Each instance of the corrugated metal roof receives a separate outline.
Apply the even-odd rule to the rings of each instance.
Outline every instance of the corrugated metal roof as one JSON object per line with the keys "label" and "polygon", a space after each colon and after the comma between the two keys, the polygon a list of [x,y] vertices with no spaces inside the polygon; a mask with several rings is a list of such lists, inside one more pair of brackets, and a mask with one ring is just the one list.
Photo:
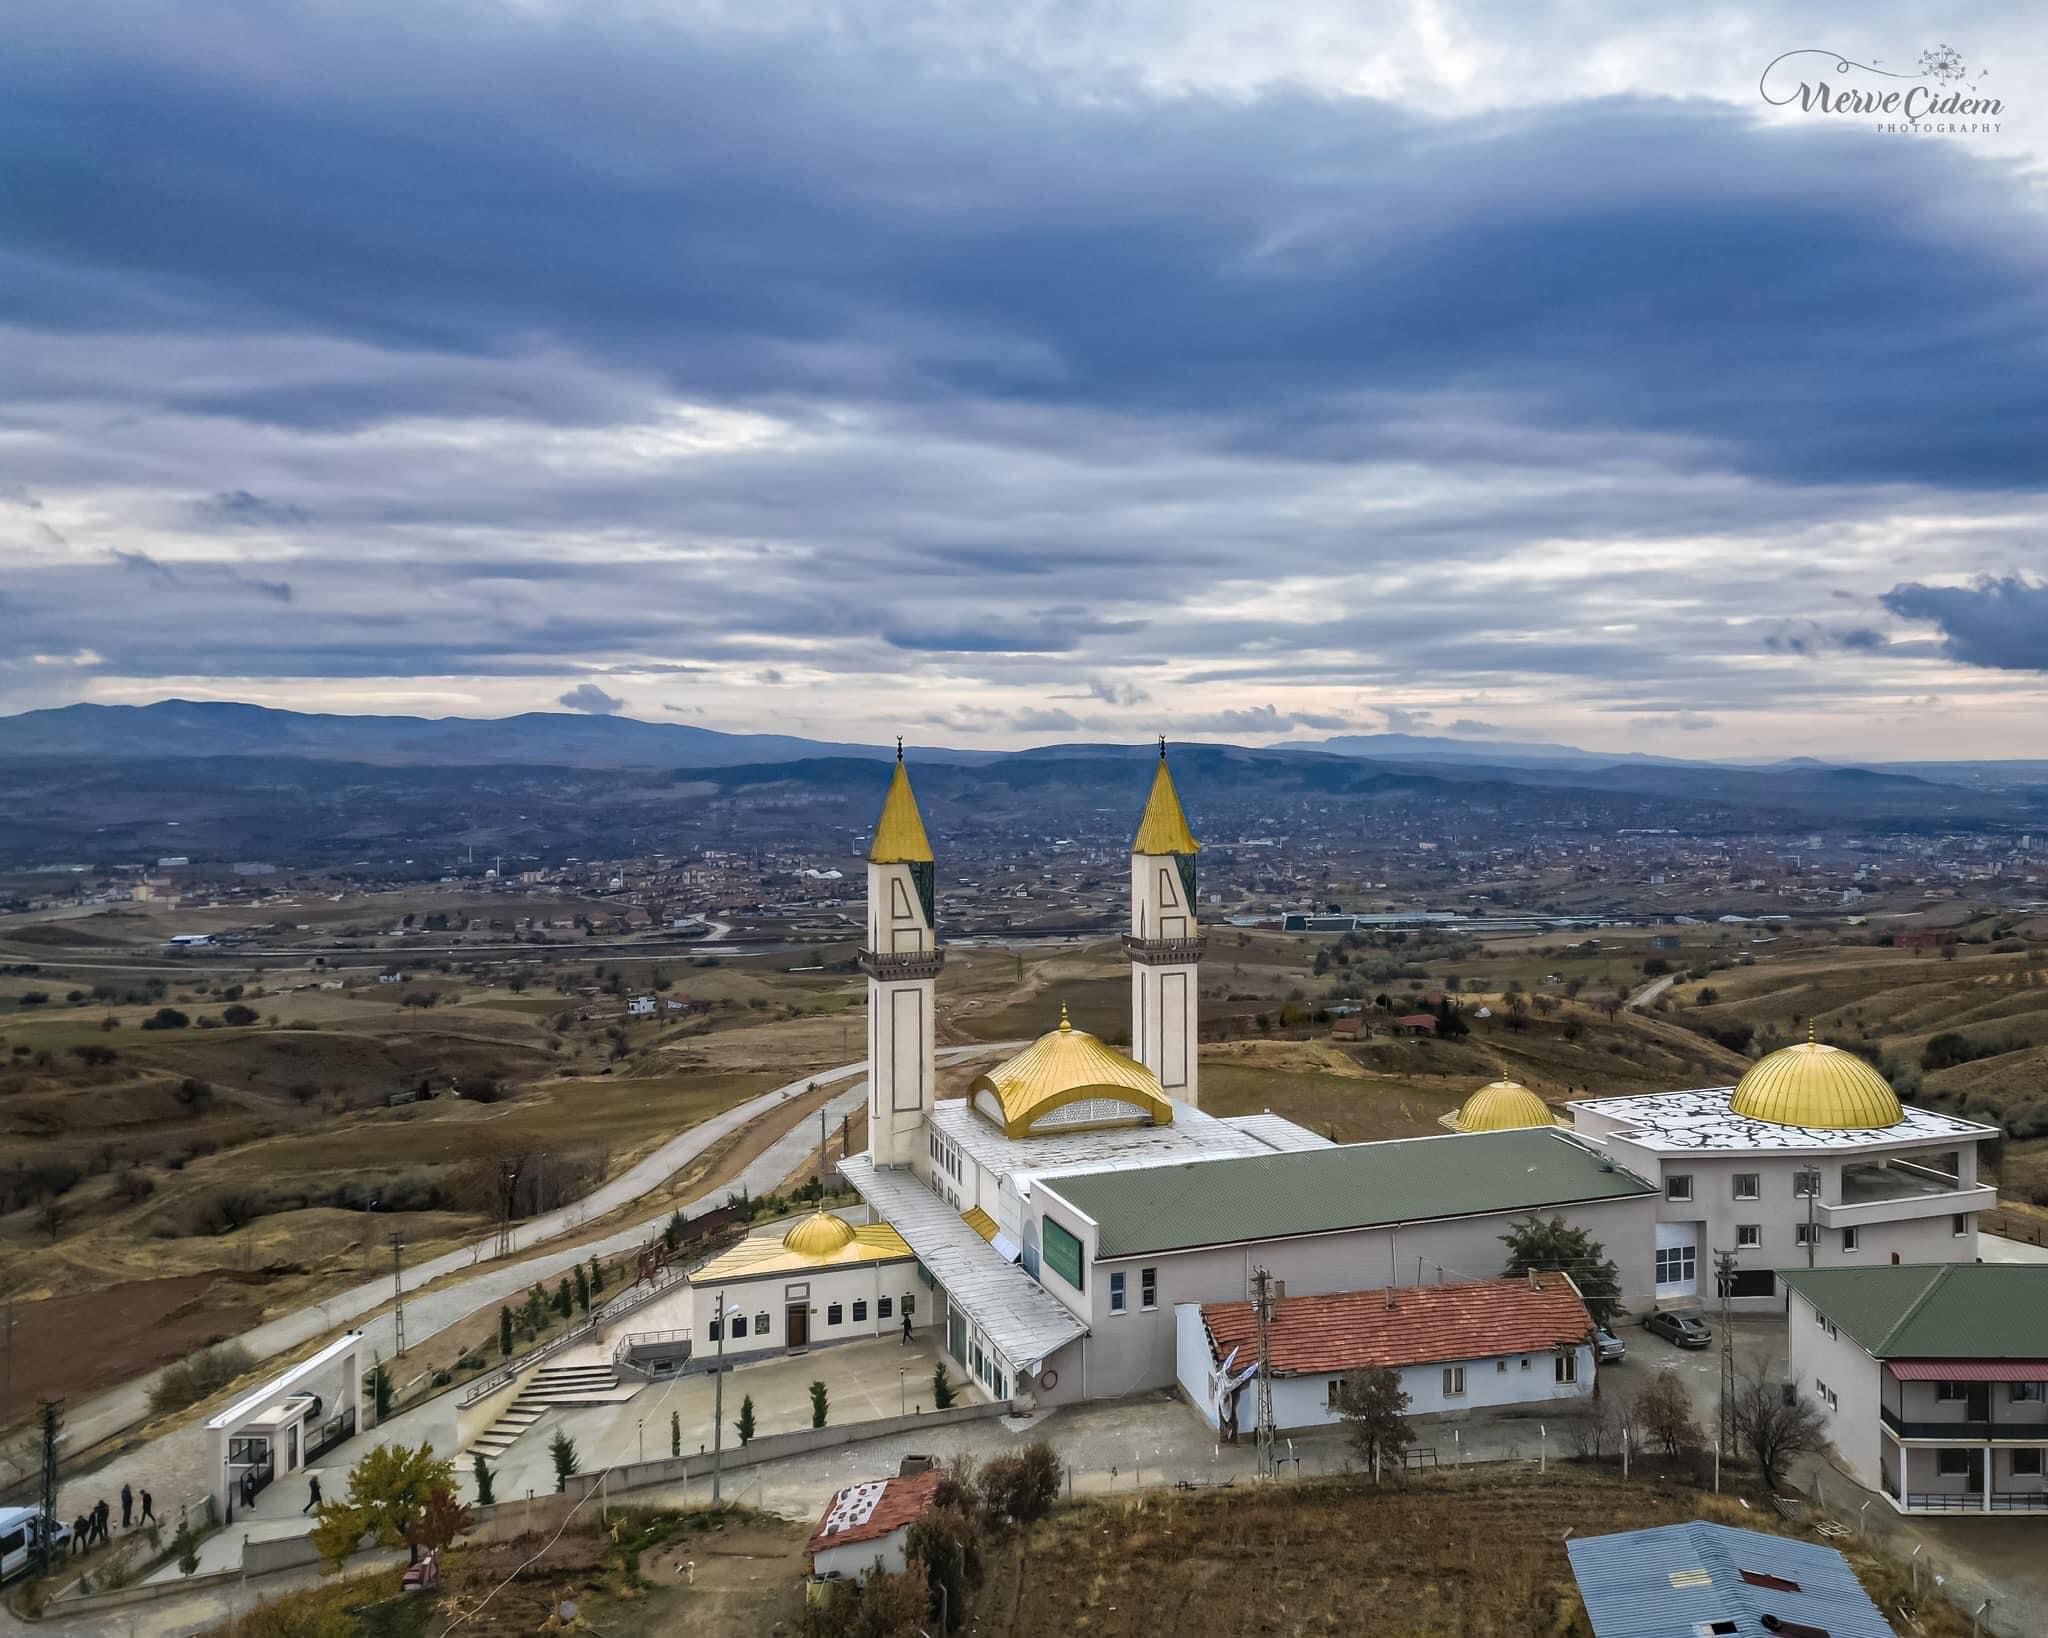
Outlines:
{"label": "corrugated metal roof", "polygon": [[[1692,1638],[1716,1621],[1734,1621],[1734,1631],[1746,1635],[1766,1633],[1765,1615],[1824,1631],[1831,1638],[1895,1638],[1892,1627],[1862,1588],[1845,1558],[1835,1549],[1766,1533],[1696,1521],[1568,1541],[1565,1546],[1596,1638]],[[1775,1587],[1744,1578],[1745,1571],[1791,1585]]]}
{"label": "corrugated metal roof", "polygon": [[2048,1264],[1951,1263],[1819,1269],[1780,1269],[1777,1277],[1875,1357],[1922,1359],[2048,1359]]}
{"label": "corrugated metal roof", "polygon": [[1894,1376],[1901,1380],[1959,1381],[1963,1382],[2048,1381],[2048,1360],[1999,1359],[1992,1361],[1958,1360],[1914,1360],[1892,1359],[1887,1362]]}
{"label": "corrugated metal roof", "polygon": [[1533,1130],[1447,1135],[1058,1177],[1039,1183],[1093,1219],[1100,1229],[1100,1256],[1104,1258],[1450,1217],[1544,1209],[1580,1201],[1655,1195],[1653,1186],[1558,1131]]}

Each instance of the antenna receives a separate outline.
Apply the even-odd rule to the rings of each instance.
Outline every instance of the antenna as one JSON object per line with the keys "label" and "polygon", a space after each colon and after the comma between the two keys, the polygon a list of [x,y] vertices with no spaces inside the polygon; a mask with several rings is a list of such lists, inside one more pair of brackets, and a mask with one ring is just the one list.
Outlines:
{"label": "antenna", "polygon": [[1271,1329],[1274,1302],[1270,1272],[1262,1265],[1252,1271],[1257,1348],[1257,1400],[1256,1405],[1257,1473],[1260,1478],[1272,1478],[1275,1472],[1273,1419]]}

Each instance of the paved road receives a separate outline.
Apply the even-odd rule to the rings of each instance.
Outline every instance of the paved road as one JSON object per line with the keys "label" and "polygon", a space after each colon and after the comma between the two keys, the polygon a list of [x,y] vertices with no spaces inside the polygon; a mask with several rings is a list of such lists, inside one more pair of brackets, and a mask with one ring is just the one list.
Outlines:
{"label": "paved road", "polygon": [[[495,1236],[405,1270],[408,1345],[417,1344],[485,1306],[525,1292],[536,1280],[548,1285],[591,1255],[610,1256],[645,1243],[647,1225],[630,1226],[598,1240],[536,1253],[518,1262],[478,1267],[475,1274],[429,1291],[417,1290],[430,1281],[477,1265],[495,1252]],[[864,1065],[853,1063],[790,1082],[693,1127],[574,1205],[519,1226],[514,1245],[536,1246],[630,1202],[660,1185],[726,1136],[767,1115],[812,1087],[858,1075]],[[70,1477],[60,1489],[59,1516],[72,1518],[127,1477],[151,1488],[166,1513],[179,1501],[203,1494],[209,1485],[211,1459],[204,1427],[194,1421],[168,1432],[102,1473]],[[389,1300],[392,1283],[378,1279],[255,1327],[239,1340],[261,1361],[325,1336]],[[695,1216],[742,1189],[754,1195],[775,1187],[815,1151],[815,1128],[803,1119],[748,1165],[733,1183],[717,1187],[684,1211]],[[122,1430],[144,1419],[152,1376],[67,1410],[66,1426],[73,1449]],[[393,1318],[387,1311],[363,1322],[370,1346],[389,1358],[395,1347]],[[866,1097],[866,1080],[856,1080],[827,1101],[828,1122],[859,1108]],[[1021,1045],[1011,1041],[941,1049],[940,1063]]]}
{"label": "paved road", "polygon": [[1628,1010],[1637,1010],[1653,1004],[1677,979],[1679,975],[1674,973],[1658,978],[1646,984],[1630,995],[1625,1004]]}

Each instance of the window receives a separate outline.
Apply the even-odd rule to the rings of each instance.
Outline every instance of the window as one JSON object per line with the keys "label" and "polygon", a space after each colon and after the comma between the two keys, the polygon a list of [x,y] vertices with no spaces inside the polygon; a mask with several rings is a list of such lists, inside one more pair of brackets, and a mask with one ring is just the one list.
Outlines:
{"label": "window", "polygon": [[1807,1198],[1818,1195],[1819,1175],[1816,1169],[1803,1168],[1793,1174],[1793,1194],[1795,1198]]}
{"label": "window", "polygon": [[1847,1227],[1841,1230],[1841,1249],[1845,1252],[1855,1252],[1859,1247],[1859,1230],[1855,1227]]}
{"label": "window", "polygon": [[1555,1381],[1560,1384],[1568,1384],[1577,1382],[1578,1355],[1575,1351],[1557,1354],[1554,1361],[1554,1371]]}
{"label": "window", "polygon": [[1943,1381],[1937,1384],[1936,1397],[1938,1402],[1964,1402],[1967,1398],[1967,1389],[1964,1383]]}
{"label": "window", "polygon": [[770,1315],[765,1311],[756,1314],[754,1318],[754,1328],[756,1336],[767,1336],[770,1331]]}
{"label": "window", "polygon": [[1140,1309],[1151,1310],[1157,1307],[1157,1291],[1156,1268],[1146,1267],[1140,1270]]}
{"label": "window", "polygon": [[1741,1224],[1736,1226],[1736,1249],[1760,1249],[1762,1242],[1761,1224]]}
{"label": "window", "polygon": [[867,1303],[865,1299],[857,1299],[852,1302],[852,1318],[855,1323],[864,1322],[867,1318]]}
{"label": "window", "polygon": [[1795,1224],[1795,1244],[1799,1246],[1808,1246],[1816,1243],[1816,1225],[1805,1223]]}
{"label": "window", "polygon": [[1332,1412],[1337,1412],[1340,1407],[1341,1378],[1333,1377],[1327,1380],[1326,1389],[1326,1408]]}
{"label": "window", "polygon": [[1835,1392],[1824,1382],[1817,1378],[1814,1383],[1815,1397],[1828,1406],[1831,1411],[1838,1408],[1839,1400]]}
{"label": "window", "polygon": [[1937,1451],[1937,1473],[1943,1476],[1959,1476],[1968,1474],[1970,1452],[1964,1449],[1952,1448],[1943,1448]]}
{"label": "window", "polygon": [[1520,1362],[1520,1368],[1525,1371],[1531,1369],[1531,1361],[1529,1357],[1523,1356]]}
{"label": "window", "polygon": [[842,1323],[843,1315],[842,1304],[834,1302],[828,1305],[827,1310],[826,1321],[829,1326],[837,1326]]}
{"label": "window", "polygon": [[1120,1314],[1126,1311],[1126,1275],[1121,1272],[1114,1272],[1109,1275],[1109,1309],[1112,1314]]}
{"label": "window", "polygon": [[1044,1266],[1058,1275],[1076,1292],[1084,1289],[1084,1263],[1082,1243],[1072,1232],[1051,1216],[1043,1218],[1041,1239]]}
{"label": "window", "polygon": [[748,1334],[747,1321],[744,1315],[734,1314],[731,1320],[731,1335],[734,1339],[743,1338]]}
{"label": "window", "polygon": [[1666,1178],[1666,1190],[1667,1200],[1678,1202],[1690,1202],[1693,1198],[1693,1178],[1691,1174],[1674,1174]]}
{"label": "window", "polygon": [[1735,1200],[1755,1200],[1760,1198],[1760,1173],[1735,1173],[1732,1179],[1732,1193]]}
{"label": "window", "polygon": [[1688,1245],[1656,1249],[1655,1255],[1655,1277],[1657,1285],[1688,1284],[1696,1281],[1696,1247]]}
{"label": "window", "polygon": [[[1498,1373],[1505,1373],[1507,1369],[1507,1363],[1505,1359],[1497,1360],[1496,1369]],[[1527,1360],[1523,1359],[1524,1369],[1527,1365]]]}
{"label": "window", "polygon": [[2040,1381],[2009,1383],[2010,1400],[2015,1403],[2026,1402],[2042,1402],[2044,1398],[2044,1390],[2048,1385]]}
{"label": "window", "polygon": [[2041,1476],[2043,1472],[2043,1450],[2039,1447],[2016,1448],[2011,1451],[2010,1473],[2015,1476]]}
{"label": "window", "polygon": [[914,1315],[915,1309],[915,1295],[907,1292],[902,1299],[902,1312],[906,1317]]}
{"label": "window", "polygon": [[892,1318],[893,1304],[893,1299],[889,1297],[878,1297],[877,1302],[877,1315],[879,1319],[886,1320]]}
{"label": "window", "polygon": [[1443,1394],[1446,1398],[1462,1396],[1465,1392],[1465,1371],[1463,1365],[1444,1368],[1442,1372]]}
{"label": "window", "polygon": [[1969,1214],[1959,1213],[1952,1216],[1951,1232],[1953,1237],[1966,1237],[1970,1231],[1970,1221]]}
{"label": "window", "polygon": [[707,1330],[708,1339],[714,1342],[720,1340],[722,1333],[722,1327],[720,1319],[714,1318],[708,1323]]}

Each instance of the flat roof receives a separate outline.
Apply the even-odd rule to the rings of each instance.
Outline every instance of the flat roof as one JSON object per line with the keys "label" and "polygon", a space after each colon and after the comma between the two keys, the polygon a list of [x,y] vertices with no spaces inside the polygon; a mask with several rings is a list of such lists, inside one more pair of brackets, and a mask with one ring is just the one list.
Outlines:
{"label": "flat roof", "polygon": [[2048,1264],[1951,1263],[1778,1270],[1779,1281],[1798,1293],[1874,1357],[1928,1359],[2048,1359]]}
{"label": "flat roof", "polygon": [[1137,1124],[1071,1132],[1047,1132],[1013,1138],[963,1100],[937,1101],[928,1117],[929,1125],[994,1175],[1009,1178],[1041,1177],[1069,1171],[1092,1171],[1107,1165],[1144,1166],[1231,1155],[1253,1155],[1271,1152],[1271,1146],[1253,1134],[1184,1103],[1172,1102],[1173,1118],[1169,1125]]}
{"label": "flat roof", "polygon": [[1998,1135],[1996,1128],[1918,1108],[1906,1107],[1902,1121],[1882,1128],[1817,1128],[1779,1124],[1733,1113],[1729,1107],[1735,1088],[1724,1086],[1661,1093],[1569,1101],[1565,1106],[1575,1114],[1585,1110],[1621,1124],[1630,1140],[1660,1152],[1792,1150],[1852,1150],[1950,1140],[1976,1141]]}
{"label": "flat roof", "polygon": [[1451,1134],[1065,1176],[1042,1185],[1098,1224],[1100,1257],[1109,1258],[1453,1217],[1516,1213],[1586,1201],[1650,1196],[1659,1193],[1650,1183],[1566,1134],[1555,1130],[1526,1129],[1500,1132]]}
{"label": "flat roof", "polygon": [[361,1331],[350,1331],[326,1345],[310,1357],[285,1371],[207,1422],[205,1426],[211,1431],[239,1424],[259,1412],[311,1372],[364,1341]]}

